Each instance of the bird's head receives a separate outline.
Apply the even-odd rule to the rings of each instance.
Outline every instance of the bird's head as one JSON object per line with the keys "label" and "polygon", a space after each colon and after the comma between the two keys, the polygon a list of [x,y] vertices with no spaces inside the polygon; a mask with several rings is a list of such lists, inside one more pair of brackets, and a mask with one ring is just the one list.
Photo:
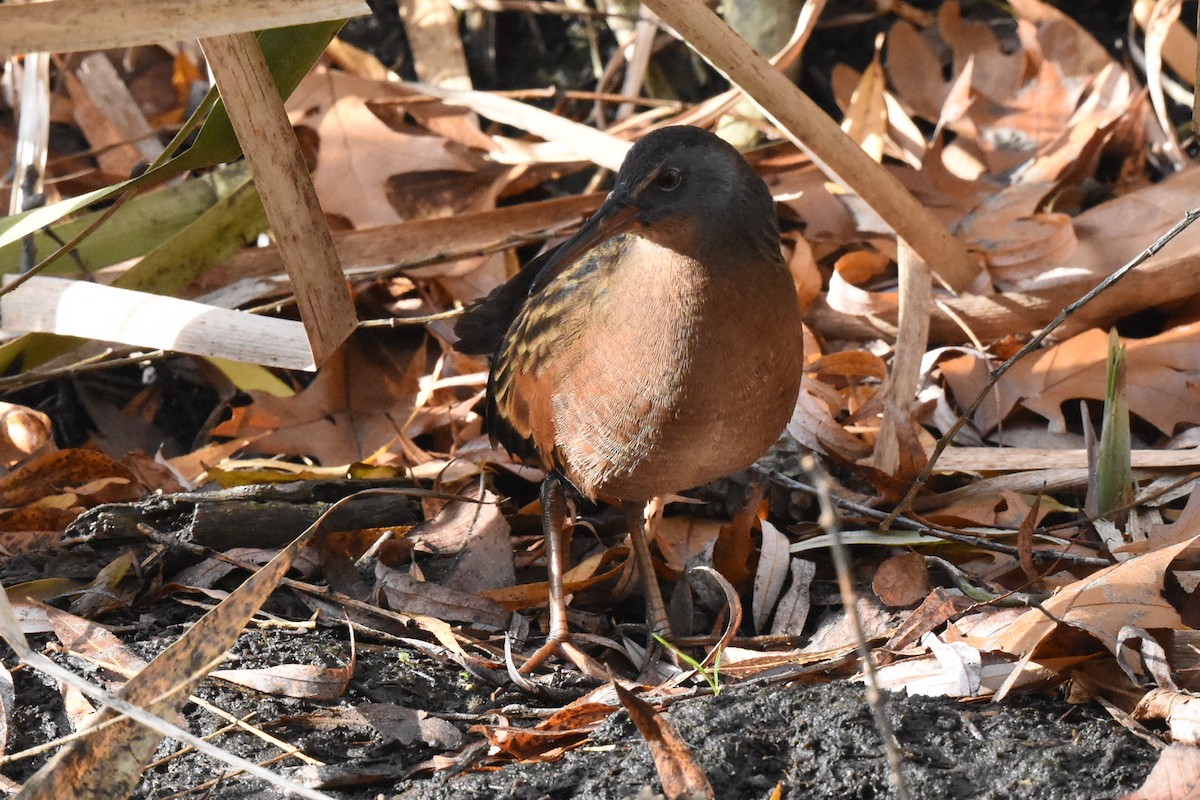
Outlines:
{"label": "bird's head", "polygon": [[600,243],[622,233],[632,233],[705,263],[719,263],[722,252],[733,254],[751,248],[778,259],[779,231],[772,199],[765,184],[736,149],[712,133],[691,126],[670,126],[647,134],[630,149],[617,176],[612,191],[600,209],[554,255],[560,265],[572,262]]}

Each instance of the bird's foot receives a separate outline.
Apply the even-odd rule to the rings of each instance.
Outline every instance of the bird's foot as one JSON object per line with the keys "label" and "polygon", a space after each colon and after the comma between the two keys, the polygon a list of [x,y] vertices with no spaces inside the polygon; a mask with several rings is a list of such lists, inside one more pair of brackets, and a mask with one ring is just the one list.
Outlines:
{"label": "bird's foot", "polygon": [[525,660],[520,667],[516,665],[508,642],[506,641],[506,661],[510,677],[521,686],[528,683],[528,676],[555,655],[572,664],[587,677],[599,681],[606,681],[611,677],[608,670],[573,644],[569,631],[561,633],[552,633],[548,640]]}
{"label": "bird's foot", "polygon": [[567,652],[570,640],[569,632],[556,635],[551,635],[544,644],[531,654],[516,671],[523,675],[528,675],[542,665],[551,657],[557,655],[565,659],[569,659]]}

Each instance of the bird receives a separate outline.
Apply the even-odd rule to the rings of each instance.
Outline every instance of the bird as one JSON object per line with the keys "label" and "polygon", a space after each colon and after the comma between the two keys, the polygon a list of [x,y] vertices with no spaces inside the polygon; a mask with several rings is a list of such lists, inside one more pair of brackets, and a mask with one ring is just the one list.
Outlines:
{"label": "bird", "polygon": [[643,584],[651,632],[666,633],[671,629],[646,538],[644,508],[651,499],[693,488],[750,466],[778,440],[793,412],[800,387],[803,354],[800,300],[781,250],[778,220],[768,187],[736,149],[715,135],[697,127],[677,125],[650,131],[631,146],[603,204],[566,242],[530,261],[509,280],[467,308],[455,324],[456,350],[491,359],[484,418],[489,435],[519,460],[541,467],[546,475],[540,493],[550,593],[548,640],[520,668],[523,673],[535,668],[570,641],[563,588],[564,534],[569,494],[619,503],[625,512],[635,567]]}

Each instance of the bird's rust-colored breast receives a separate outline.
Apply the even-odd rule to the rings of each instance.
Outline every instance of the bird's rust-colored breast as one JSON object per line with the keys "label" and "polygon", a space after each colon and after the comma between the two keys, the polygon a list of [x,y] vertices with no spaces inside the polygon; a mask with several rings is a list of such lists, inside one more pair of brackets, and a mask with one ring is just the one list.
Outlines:
{"label": "bird's rust-colored breast", "polygon": [[792,283],[781,258],[702,265],[673,251],[634,236],[625,236],[588,255],[602,258],[602,272],[585,263],[586,281],[568,271],[546,290],[547,302],[537,312],[553,317],[552,325],[527,313],[515,321],[500,360],[495,387],[498,409],[520,435],[532,439],[546,466],[560,469],[586,495],[638,501],[701,484],[751,464],[777,439],[790,416],[798,392],[801,366],[799,311]]}

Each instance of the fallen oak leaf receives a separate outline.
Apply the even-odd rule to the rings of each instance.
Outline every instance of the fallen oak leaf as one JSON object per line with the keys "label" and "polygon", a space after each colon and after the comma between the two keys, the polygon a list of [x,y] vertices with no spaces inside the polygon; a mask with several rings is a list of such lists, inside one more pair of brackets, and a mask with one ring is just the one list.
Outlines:
{"label": "fallen oak leaf", "polygon": [[265,693],[278,696],[314,700],[335,700],[343,696],[353,674],[355,663],[353,657],[346,667],[322,667],[304,664],[284,664],[266,668],[214,670],[209,676]]}
{"label": "fallen oak leaf", "polygon": [[1185,744],[1172,744],[1161,753],[1157,762],[1143,785],[1135,792],[1124,796],[1121,800],[1198,800],[1200,796],[1200,748]]}
{"label": "fallen oak leaf", "polygon": [[696,762],[687,744],[672,723],[659,714],[653,707],[614,681],[613,686],[618,697],[650,748],[666,797],[672,800],[697,800],[714,798],[715,794],[704,772]]}
{"label": "fallen oak leaf", "polygon": [[0,478],[0,507],[10,508],[25,505],[51,495],[61,493],[66,487],[78,487],[105,479],[117,479],[133,485],[133,477],[127,468],[97,450],[69,449],[54,452],[36,459]]}
{"label": "fallen oak leaf", "polygon": [[364,335],[360,331],[326,360],[314,381],[294,396],[282,398],[260,391],[251,391],[252,404],[235,409],[232,417],[214,428],[213,436],[252,437],[256,451],[311,455],[324,466],[343,465],[366,460],[394,443],[412,413],[419,390],[419,378],[425,366],[424,347],[394,347],[394,337]]}
{"label": "fallen oak leaf", "polygon": [[[1069,400],[1088,399],[1099,401],[1104,398],[1108,333],[1093,328],[1019,362],[1002,377],[994,389],[997,401],[982,404],[974,417],[980,431],[991,431],[1006,417],[1017,403],[1049,420],[1052,433],[1067,430],[1061,406]],[[1163,333],[1142,339],[1123,339],[1128,351],[1127,373],[1129,411],[1170,435],[1180,423],[1200,423],[1200,407],[1196,385],[1200,375],[1200,359],[1196,343],[1200,335],[1200,325],[1177,325]],[[974,397],[986,379],[987,366],[973,355],[943,361],[939,366],[957,398],[967,400]]]}
{"label": "fallen oak leaf", "polygon": [[490,743],[509,755],[521,759],[554,760],[569,748],[582,743],[598,725],[618,709],[611,685],[606,684],[571,702],[532,728],[519,728],[503,725],[474,726],[471,731],[482,732]]}
{"label": "fallen oak leaf", "polygon": [[1200,536],[1194,536],[1186,541],[1142,555],[1100,570],[1062,589],[1036,608],[1024,613],[1005,629],[976,642],[970,642],[982,651],[1003,652],[1019,657],[1047,649],[1043,646],[1060,626],[1070,626],[1088,632],[1113,654],[1118,652],[1120,631],[1128,625],[1146,629],[1177,629],[1185,627],[1178,611],[1162,596],[1166,572],[1171,563],[1199,540]]}
{"label": "fallen oak leaf", "polygon": [[1154,688],[1141,698],[1132,714],[1136,720],[1165,720],[1169,725],[1171,740],[1176,743],[1195,745],[1200,743],[1200,699],[1190,693],[1168,688]]}

